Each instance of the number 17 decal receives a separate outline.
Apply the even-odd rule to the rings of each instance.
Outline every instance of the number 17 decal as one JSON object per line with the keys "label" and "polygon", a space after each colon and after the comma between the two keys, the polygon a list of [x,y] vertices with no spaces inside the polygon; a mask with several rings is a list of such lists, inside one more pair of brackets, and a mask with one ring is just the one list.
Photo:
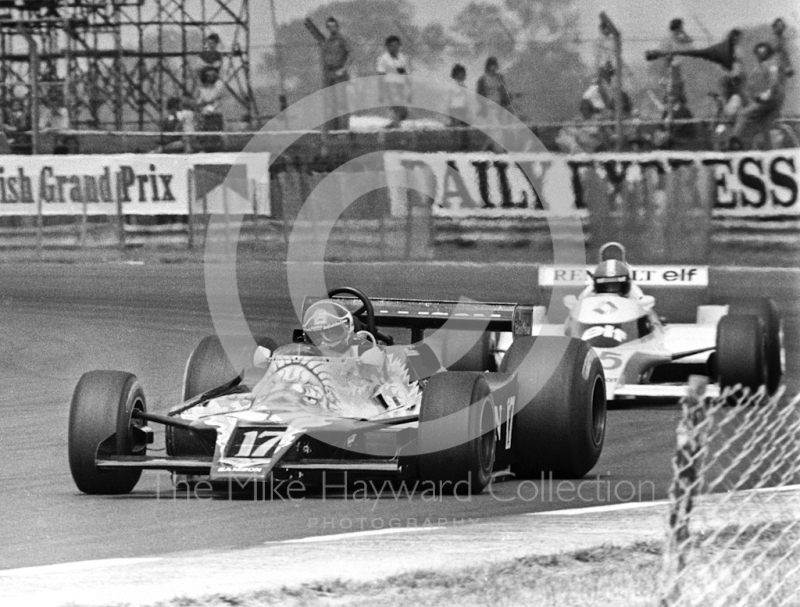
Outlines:
{"label": "number 17 decal", "polygon": [[272,454],[280,439],[283,434],[277,434],[273,431],[261,431],[256,430],[244,432],[244,439],[234,457],[242,457],[265,458]]}

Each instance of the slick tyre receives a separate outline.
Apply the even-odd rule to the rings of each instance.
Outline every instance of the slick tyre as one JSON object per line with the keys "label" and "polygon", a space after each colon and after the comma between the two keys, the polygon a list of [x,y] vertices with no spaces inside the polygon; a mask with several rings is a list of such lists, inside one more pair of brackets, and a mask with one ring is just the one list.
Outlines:
{"label": "slick tyre", "polygon": [[425,389],[421,406],[418,439],[419,450],[419,471],[426,491],[432,487],[436,494],[480,494],[491,481],[496,453],[496,438],[493,403],[489,387],[482,374],[465,372],[446,372],[431,376]]}
{"label": "slick tyre", "polygon": [[763,334],[763,323],[755,316],[729,316],[720,319],[717,331],[716,356],[716,366],[721,389],[729,388],[739,384],[753,392],[763,385],[768,377],[766,345]]}
{"label": "slick tyre", "polygon": [[[607,411],[604,374],[600,360],[588,344],[580,340],[561,337],[518,337],[507,352],[500,371],[517,373],[518,393],[512,438],[514,464],[511,469],[521,478],[538,478],[542,475],[558,478],[580,478],[586,475],[598,461],[604,444]],[[553,371],[552,362],[542,363],[543,357],[561,356]],[[533,348],[534,355],[527,356]]]}
{"label": "slick tyre", "polygon": [[767,371],[766,384],[769,393],[773,394],[780,386],[785,370],[785,361],[782,320],[774,300],[764,298],[762,299],[736,300],[729,302],[729,316],[755,316],[761,320],[765,345],[765,350]]}
{"label": "slick tyre", "polygon": [[122,470],[106,471],[98,469],[96,464],[98,457],[107,456],[146,455],[146,444],[141,435],[135,432],[135,427],[144,425],[140,420],[131,417],[135,408],[145,413],[146,406],[144,393],[135,376],[128,373],[113,371],[94,371],[82,375],[74,391],[70,407],[68,438],[68,455],[71,474],[79,490],[88,494],[125,494],[131,492],[141,476],[141,470]]}
{"label": "slick tyre", "polygon": [[467,371],[480,372],[496,370],[493,352],[493,338],[491,333],[485,332],[479,334],[474,331],[449,330],[443,333],[442,360],[450,362],[457,354],[453,353],[468,347],[469,349],[462,357],[450,363],[447,367],[449,371]]}
{"label": "slick tyre", "polygon": [[[204,338],[193,351],[187,360],[182,385],[182,400],[186,401],[214,389],[228,384],[241,375],[241,371],[236,370],[229,358],[218,336],[212,335]],[[195,455],[206,456],[213,455],[214,447],[207,444],[190,432],[179,428],[167,427],[165,431],[167,454],[184,456]],[[252,364],[253,353],[249,348],[243,354],[241,363],[243,367]],[[276,348],[274,340],[262,337],[257,340],[257,344],[265,346],[272,350]]]}
{"label": "slick tyre", "polygon": [[182,387],[182,400],[185,401],[233,381],[239,374],[230,361],[219,338],[215,334],[204,338],[192,352],[186,364]]}

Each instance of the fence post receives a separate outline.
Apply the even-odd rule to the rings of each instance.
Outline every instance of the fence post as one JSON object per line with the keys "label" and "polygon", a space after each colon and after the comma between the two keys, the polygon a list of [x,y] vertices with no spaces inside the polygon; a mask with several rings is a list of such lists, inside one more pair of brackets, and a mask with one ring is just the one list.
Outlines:
{"label": "fence post", "polygon": [[622,43],[621,33],[605,12],[600,12],[600,18],[604,31],[609,32],[605,35],[612,37],[614,44],[615,66],[616,74],[614,90],[615,96],[615,118],[617,139],[616,146],[616,151],[622,151],[624,145],[623,136],[623,86],[622,82],[623,78]]}
{"label": "fence post", "polygon": [[81,220],[79,228],[79,249],[84,249],[87,236],[88,210],[88,204],[85,197],[82,203],[82,213]]}
{"label": "fence post", "polygon": [[666,575],[665,586],[660,603],[661,607],[668,607],[678,604],[681,594],[681,576],[686,566],[687,552],[691,542],[690,523],[694,500],[702,480],[698,476],[698,471],[701,467],[704,444],[702,426],[705,420],[704,395],[709,381],[707,377],[699,376],[690,376],[687,393],[682,402],[683,412],[677,431],[677,448],[673,463],[674,476],[670,490],[670,506],[668,538],[665,554]]}
{"label": "fence post", "polygon": [[36,233],[36,244],[37,258],[41,259],[43,251],[43,204],[41,194],[38,198],[36,224],[37,228]]}
{"label": "fence post", "polygon": [[29,55],[29,70],[31,81],[31,105],[30,109],[32,130],[31,137],[32,155],[39,155],[40,141],[40,94],[39,85],[40,61],[41,61],[39,48],[37,43],[33,36],[32,32],[24,23],[18,23],[18,30],[25,39],[28,45]]}
{"label": "fence post", "polygon": [[117,180],[116,189],[117,214],[118,226],[118,243],[121,250],[124,251],[126,247],[125,222],[123,204],[121,190],[121,180]]}
{"label": "fence post", "polygon": [[251,198],[253,210],[253,224],[255,233],[254,236],[254,241],[259,242],[259,224],[258,189],[258,182],[254,179],[249,179],[248,190],[251,194]]}
{"label": "fence post", "polygon": [[289,234],[288,215],[285,202],[283,186],[281,178],[281,172],[285,180],[289,175],[286,163],[285,162],[280,166],[284,167],[284,171],[278,171],[274,163],[269,169],[269,182],[270,194],[271,218],[280,220],[284,243],[287,253],[289,244]]}
{"label": "fence post", "polygon": [[230,250],[230,222],[229,209],[228,192],[227,183],[222,183],[222,197],[224,217],[225,245],[225,250],[226,252]]}
{"label": "fence post", "polygon": [[193,208],[195,191],[194,184],[194,169],[189,167],[187,174],[187,248],[191,251],[194,247],[194,213]]}

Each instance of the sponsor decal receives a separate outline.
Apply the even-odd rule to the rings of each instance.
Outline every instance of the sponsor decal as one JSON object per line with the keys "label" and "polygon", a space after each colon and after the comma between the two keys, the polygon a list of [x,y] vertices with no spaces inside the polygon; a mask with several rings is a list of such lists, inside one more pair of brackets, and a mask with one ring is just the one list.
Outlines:
{"label": "sponsor decal", "polygon": [[264,468],[258,467],[244,467],[222,466],[217,467],[217,472],[222,473],[230,473],[239,474],[244,473],[257,474],[262,472]]}
{"label": "sponsor decal", "polygon": [[[689,266],[666,265],[662,266],[642,266],[630,267],[632,281],[640,286],[708,287],[709,281],[709,271],[707,266]],[[591,284],[591,272],[595,271],[595,266],[567,268],[540,267],[538,271],[539,286],[583,286]]]}
{"label": "sponsor decal", "polygon": [[262,178],[269,161],[269,154],[146,155],[125,154],[105,156],[93,155],[20,157],[16,156],[0,156],[0,215],[37,215],[40,206],[43,215],[115,215],[121,205],[123,213],[130,215],[188,215],[190,198],[198,211],[226,206],[231,211],[243,209],[252,214],[254,202],[260,215],[269,215],[269,183]]}
{"label": "sponsor decal", "polygon": [[513,421],[515,406],[516,396],[509,396],[504,406],[503,404],[493,406],[496,433],[497,441],[502,440],[502,429],[505,424],[506,428],[505,443],[505,448],[510,449],[512,442]]}
{"label": "sponsor decal", "polygon": [[591,367],[596,357],[594,352],[591,348],[585,357],[582,369],[582,376],[584,381],[588,380],[591,371]]}
{"label": "sponsor decal", "polygon": [[406,188],[410,187],[426,193],[432,200],[435,214],[450,216],[469,215],[499,215],[584,216],[598,204],[616,206],[621,204],[618,195],[647,189],[652,199],[663,197],[690,201],[692,207],[723,216],[765,216],[800,215],[798,172],[800,165],[800,150],[780,150],[769,152],[753,152],[730,154],[703,152],[694,153],[658,152],[643,154],[604,154],[573,156],[537,153],[521,154],[388,152],[383,156],[390,189],[393,215],[404,216],[407,209]]}
{"label": "sponsor decal", "polygon": [[581,337],[582,340],[587,341],[599,337],[603,337],[613,339],[619,343],[624,343],[627,339],[627,334],[621,329],[612,325],[590,327],[586,330]]}

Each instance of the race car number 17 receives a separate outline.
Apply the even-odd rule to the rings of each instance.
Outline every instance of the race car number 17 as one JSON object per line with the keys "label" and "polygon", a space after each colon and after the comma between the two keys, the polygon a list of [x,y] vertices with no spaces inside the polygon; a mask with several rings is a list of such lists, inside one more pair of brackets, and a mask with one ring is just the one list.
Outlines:
{"label": "race car number 17", "polygon": [[[239,457],[266,458],[271,456],[275,449],[282,435],[274,431],[266,431],[252,430],[243,433],[239,440],[235,441],[228,456]],[[234,454],[232,450],[238,447],[238,451]]]}

